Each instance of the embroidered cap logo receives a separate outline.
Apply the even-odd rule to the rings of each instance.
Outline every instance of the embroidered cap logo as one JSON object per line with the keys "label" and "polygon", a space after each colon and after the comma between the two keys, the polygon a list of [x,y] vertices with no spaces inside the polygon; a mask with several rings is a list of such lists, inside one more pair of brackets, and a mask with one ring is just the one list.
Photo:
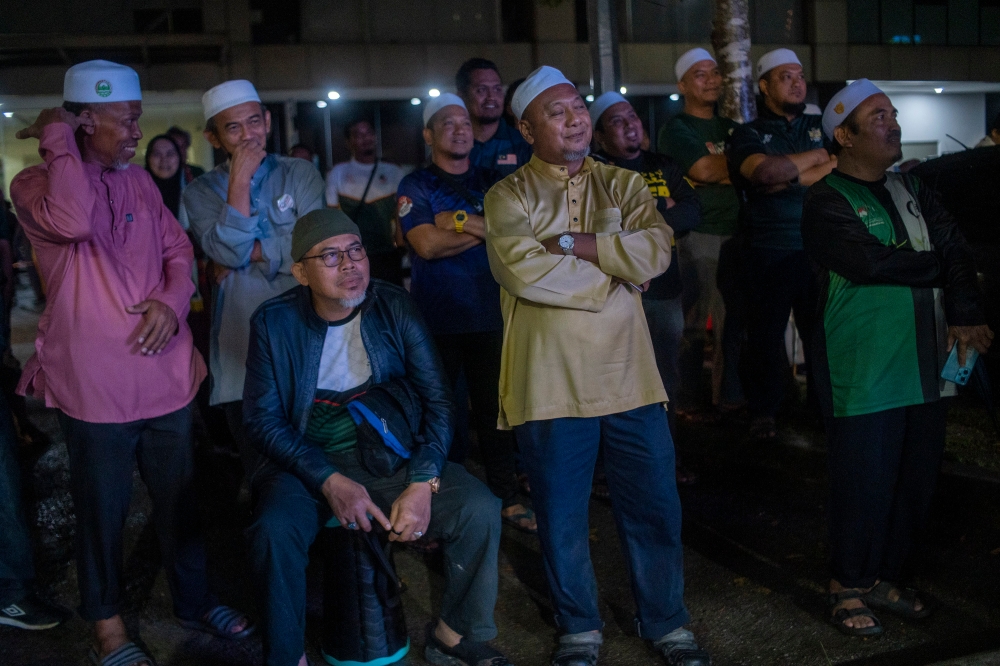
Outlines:
{"label": "embroidered cap logo", "polygon": [[112,93],[112,87],[110,82],[106,80],[99,80],[95,86],[95,91],[100,97],[105,98],[109,97]]}

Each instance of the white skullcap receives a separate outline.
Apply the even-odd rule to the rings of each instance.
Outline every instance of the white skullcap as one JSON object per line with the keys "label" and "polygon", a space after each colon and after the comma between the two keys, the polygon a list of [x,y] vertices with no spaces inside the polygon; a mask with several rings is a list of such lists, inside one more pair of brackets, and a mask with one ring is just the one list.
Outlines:
{"label": "white skullcap", "polygon": [[788,64],[797,64],[801,66],[801,62],[795,52],[786,48],[780,48],[764,54],[758,61],[756,70],[758,79],[762,78],[765,73],[778,66]]}
{"label": "white skullcap", "polygon": [[576,87],[558,69],[543,65],[531,73],[518,87],[511,101],[512,112],[520,120],[526,108],[539,94],[552,87],[562,84],[567,84]]}
{"label": "white skullcap", "polygon": [[72,66],[65,72],[63,98],[65,102],[88,103],[96,103],[130,101],[141,101],[142,97],[138,73],[131,68],[120,64],[104,60],[92,60]]}
{"label": "white skullcap", "polygon": [[423,115],[424,126],[426,127],[431,119],[435,114],[446,106],[456,105],[468,110],[462,98],[455,94],[445,92],[436,97],[431,98],[424,106]]}
{"label": "white skullcap", "polygon": [[868,79],[864,78],[854,81],[849,85],[837,92],[829,102],[824,110],[822,120],[822,127],[828,139],[832,139],[834,129],[841,124],[847,116],[863,102],[870,97],[883,92]]}
{"label": "white skullcap", "polygon": [[253,84],[246,80],[229,80],[210,89],[203,95],[202,100],[204,115],[206,121],[223,111],[229,108],[248,102],[261,102],[260,98]]}
{"label": "white skullcap", "polygon": [[700,47],[691,49],[682,54],[675,64],[675,74],[677,81],[680,81],[687,72],[695,63],[707,60],[717,63],[716,59],[705,49]]}
{"label": "white skullcap", "polygon": [[627,102],[626,97],[615,91],[607,91],[601,95],[593,102],[589,108],[589,112],[593,126],[596,127],[598,121],[603,113],[610,107],[621,102]]}

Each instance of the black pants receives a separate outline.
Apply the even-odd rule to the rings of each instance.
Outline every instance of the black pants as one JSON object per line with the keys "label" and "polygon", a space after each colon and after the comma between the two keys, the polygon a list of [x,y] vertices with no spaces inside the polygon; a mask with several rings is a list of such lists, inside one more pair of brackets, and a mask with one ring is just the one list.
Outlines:
{"label": "black pants", "polygon": [[192,404],[160,417],[125,423],[91,423],[72,418],[60,412],[59,419],[66,439],[69,456],[71,492],[76,512],[76,553],[81,617],[88,621],[107,619],[119,614],[123,563],[123,531],[132,495],[133,474],[136,464],[152,501],[152,517],[176,615],[183,619],[199,618],[217,603],[208,590],[205,554],[193,484]]}
{"label": "black pants", "polygon": [[[818,287],[807,257],[803,251],[775,255],[762,250],[751,250],[752,256],[747,260],[748,296],[747,325],[747,385],[748,409],[751,417],[774,417],[782,403],[789,374],[789,363],[785,348],[784,336],[790,314],[794,312],[796,326],[803,342],[806,362],[810,365],[810,343],[813,334],[818,297]],[[810,402],[813,402],[812,377],[807,375]]]}
{"label": "black pants", "polygon": [[477,333],[435,336],[435,341],[441,356],[445,371],[453,390],[463,369],[472,408],[472,424],[477,433],[480,450],[483,457],[488,486],[493,493],[502,500],[504,509],[517,503],[518,486],[515,468],[513,435],[511,431],[501,431],[497,429],[499,410],[499,379],[503,332],[497,331]]}
{"label": "black pants", "polygon": [[870,414],[827,419],[828,460],[831,495],[829,513],[832,577],[846,587],[870,587],[878,580],[898,582],[915,539],[925,522],[936,483],[945,442],[947,399],[931,403],[887,410]]}

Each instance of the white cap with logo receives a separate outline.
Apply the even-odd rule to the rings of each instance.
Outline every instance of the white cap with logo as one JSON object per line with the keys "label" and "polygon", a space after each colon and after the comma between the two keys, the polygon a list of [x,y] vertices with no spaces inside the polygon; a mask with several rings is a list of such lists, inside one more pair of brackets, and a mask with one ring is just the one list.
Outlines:
{"label": "white cap with logo", "polygon": [[758,80],[766,73],[778,66],[788,64],[796,64],[801,66],[801,62],[795,52],[786,48],[779,48],[766,53],[758,60],[756,70]]}
{"label": "white cap with logo", "polygon": [[626,97],[615,91],[607,91],[601,95],[593,102],[589,108],[589,112],[593,126],[596,127],[601,116],[610,107],[618,103],[627,102]]}
{"label": "white cap with logo", "polygon": [[675,75],[678,83],[687,72],[695,63],[708,60],[717,63],[716,59],[705,49],[700,47],[691,49],[687,51],[679,57],[675,64]]}
{"label": "white cap with logo", "polygon": [[528,105],[540,94],[546,90],[557,85],[564,84],[573,85],[559,69],[543,65],[532,72],[518,87],[511,101],[512,112],[520,120]]}
{"label": "white cap with logo", "polygon": [[202,100],[204,115],[206,121],[223,111],[229,108],[248,102],[262,102],[253,84],[246,80],[229,80],[210,89],[203,95]]}
{"label": "white cap with logo", "polygon": [[424,106],[423,113],[423,120],[425,128],[433,116],[439,111],[447,106],[456,105],[466,109],[467,108],[462,98],[455,94],[445,92],[436,97],[431,98]]}
{"label": "white cap with logo", "polygon": [[105,60],[93,60],[74,65],[67,70],[64,79],[63,101],[67,102],[86,103],[97,103],[131,101],[141,101],[142,97],[138,73],[130,67]]}
{"label": "white cap with logo", "polygon": [[863,78],[854,81],[850,84],[836,93],[831,99],[824,110],[822,120],[823,131],[829,139],[833,139],[834,129],[838,126],[863,102],[870,97],[884,92],[867,79]]}

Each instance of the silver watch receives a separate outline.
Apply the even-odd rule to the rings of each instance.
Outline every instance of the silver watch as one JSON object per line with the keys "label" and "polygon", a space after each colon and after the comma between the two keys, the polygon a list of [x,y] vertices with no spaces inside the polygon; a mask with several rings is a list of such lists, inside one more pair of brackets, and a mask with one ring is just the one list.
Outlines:
{"label": "silver watch", "polygon": [[574,236],[570,233],[565,233],[560,236],[558,242],[565,255],[574,255],[575,240]]}

